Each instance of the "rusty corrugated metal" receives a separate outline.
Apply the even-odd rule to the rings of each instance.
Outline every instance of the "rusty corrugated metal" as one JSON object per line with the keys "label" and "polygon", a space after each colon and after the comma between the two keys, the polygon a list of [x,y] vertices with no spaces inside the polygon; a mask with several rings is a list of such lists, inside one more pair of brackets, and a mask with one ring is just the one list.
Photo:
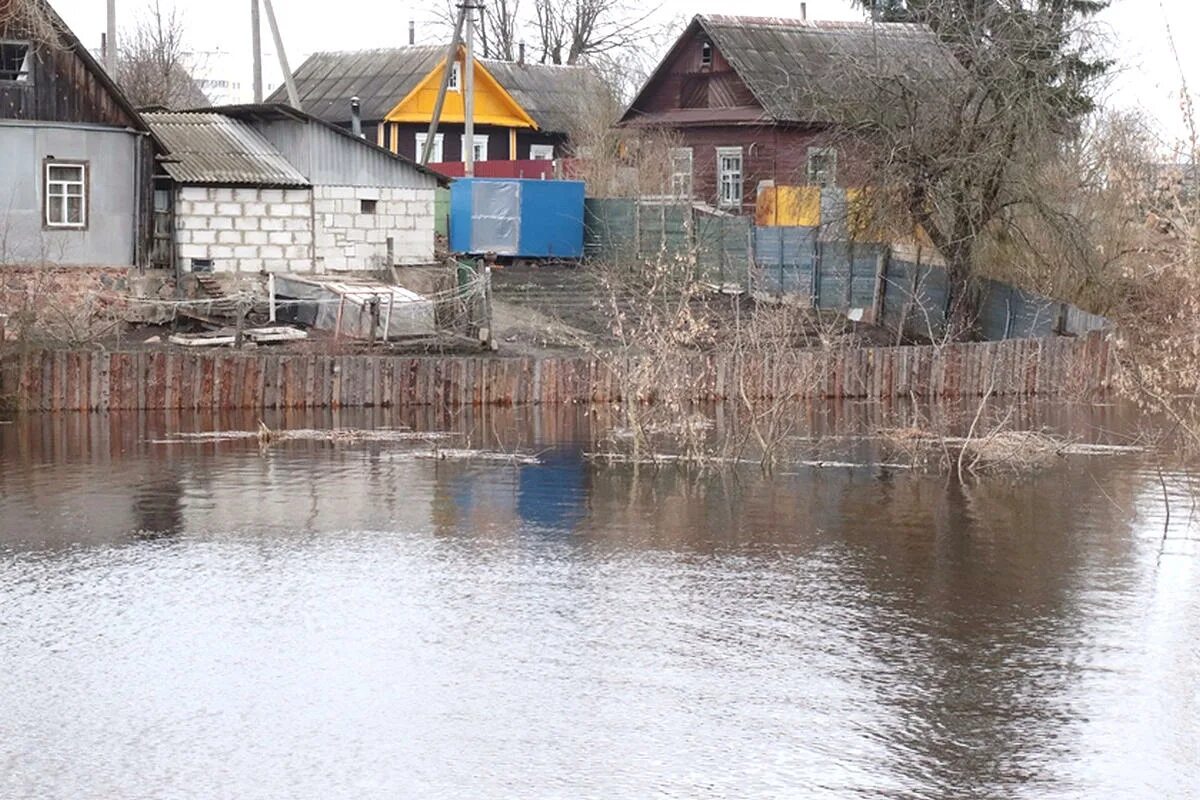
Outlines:
{"label": "rusty corrugated metal", "polygon": [[162,162],[167,173],[179,183],[297,187],[309,186],[309,181],[272,144],[246,123],[215,113],[185,112],[158,112],[144,115],[153,132],[167,150]]}

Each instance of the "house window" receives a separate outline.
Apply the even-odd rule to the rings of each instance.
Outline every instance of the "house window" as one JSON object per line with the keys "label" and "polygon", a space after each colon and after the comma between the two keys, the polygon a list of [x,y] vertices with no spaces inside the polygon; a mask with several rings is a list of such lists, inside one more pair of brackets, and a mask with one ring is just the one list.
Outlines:
{"label": "house window", "polygon": [[28,81],[30,70],[30,42],[0,41],[0,81]]}
{"label": "house window", "polygon": [[45,208],[45,226],[56,228],[82,228],[87,226],[87,166],[83,163],[68,163],[48,160],[45,164],[44,182]]}
{"label": "house window", "polygon": [[554,149],[553,145],[543,144],[532,144],[530,147],[530,159],[535,160],[554,160]]}
{"label": "house window", "polygon": [[360,199],[360,213],[364,215],[373,215],[377,213],[377,200],[373,199]]}
{"label": "house window", "polygon": [[[443,134],[436,134],[433,143],[428,161],[432,163],[438,163],[443,162]],[[427,133],[415,133],[416,151],[416,159],[420,160],[424,151],[427,138]]]}
{"label": "house window", "polygon": [[450,77],[448,85],[448,90],[457,92],[461,90],[461,62],[455,61],[452,65]]}
{"label": "house window", "polygon": [[837,180],[837,152],[834,148],[818,147],[809,147],[807,154],[807,179],[809,184],[823,187],[835,185]]}
{"label": "house window", "polygon": [[[488,135],[475,134],[473,137],[473,161],[484,161],[488,160]],[[466,145],[466,135],[461,136],[461,151],[464,155],[465,161]]]}
{"label": "house window", "polygon": [[710,42],[703,42],[701,48],[700,65],[702,69],[706,69],[711,68],[713,61],[713,57],[712,46]]}
{"label": "house window", "polygon": [[718,147],[717,152],[718,196],[718,206],[725,208],[740,208],[742,201],[743,167],[742,147]]}
{"label": "house window", "polygon": [[669,155],[671,172],[670,177],[670,193],[672,197],[683,199],[690,199],[692,195],[693,169],[693,153],[692,148],[686,147],[684,148],[672,148]]}

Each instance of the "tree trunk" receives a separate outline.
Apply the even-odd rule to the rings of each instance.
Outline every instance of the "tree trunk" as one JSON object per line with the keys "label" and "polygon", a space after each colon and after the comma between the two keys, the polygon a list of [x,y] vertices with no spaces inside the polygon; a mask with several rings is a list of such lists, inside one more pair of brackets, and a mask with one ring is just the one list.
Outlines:
{"label": "tree trunk", "polygon": [[945,255],[947,263],[946,335],[950,341],[966,341],[975,337],[979,312],[978,305],[978,298],[972,277],[970,246],[951,247]]}

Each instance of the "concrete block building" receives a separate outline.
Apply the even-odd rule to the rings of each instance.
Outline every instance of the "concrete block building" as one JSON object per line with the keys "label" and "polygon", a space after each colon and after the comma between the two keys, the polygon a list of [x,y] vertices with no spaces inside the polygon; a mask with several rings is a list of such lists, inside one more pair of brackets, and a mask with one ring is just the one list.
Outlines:
{"label": "concrete block building", "polygon": [[174,241],[174,262],[178,272],[207,271],[227,273],[377,271],[398,264],[422,264],[434,261],[434,194],[443,177],[332,125],[285,106],[251,105],[187,112],[157,112],[143,115],[166,152],[160,164],[171,181],[169,215]]}

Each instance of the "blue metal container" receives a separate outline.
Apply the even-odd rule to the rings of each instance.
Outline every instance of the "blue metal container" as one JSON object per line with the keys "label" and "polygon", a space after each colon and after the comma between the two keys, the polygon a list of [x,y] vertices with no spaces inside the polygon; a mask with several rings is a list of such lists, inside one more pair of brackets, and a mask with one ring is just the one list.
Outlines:
{"label": "blue metal container", "polygon": [[478,255],[486,253],[523,258],[581,258],[583,254],[584,204],[584,184],[580,181],[480,178],[464,178],[453,181],[450,191],[450,249],[457,253]]}

